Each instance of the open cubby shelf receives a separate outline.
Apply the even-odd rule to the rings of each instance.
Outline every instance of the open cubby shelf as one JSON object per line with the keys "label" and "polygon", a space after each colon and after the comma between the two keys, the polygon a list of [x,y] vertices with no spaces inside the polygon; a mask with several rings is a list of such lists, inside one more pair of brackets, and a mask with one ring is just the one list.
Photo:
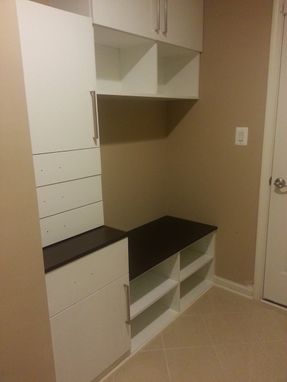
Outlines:
{"label": "open cubby shelf", "polygon": [[137,36],[127,33],[114,30],[101,26],[95,25],[95,43],[96,59],[97,93],[103,95],[149,97],[168,99],[197,99],[199,90],[199,69],[200,53],[193,50],[172,45]]}
{"label": "open cubby shelf", "polygon": [[216,227],[173,217],[165,216],[128,232],[129,244],[129,253],[131,300],[130,312],[131,316],[132,351],[136,350],[158,333],[212,286],[214,252]]}

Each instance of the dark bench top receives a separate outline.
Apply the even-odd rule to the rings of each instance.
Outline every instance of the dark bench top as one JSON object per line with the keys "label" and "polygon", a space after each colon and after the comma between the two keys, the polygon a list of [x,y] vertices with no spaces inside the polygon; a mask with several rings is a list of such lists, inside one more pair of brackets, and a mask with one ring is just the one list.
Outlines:
{"label": "dark bench top", "polygon": [[129,246],[129,267],[130,279],[134,279],[138,276],[191,244],[217,229],[215,226],[199,223],[169,216],[165,216],[137,228],[133,229],[128,232]]}
{"label": "dark bench top", "polygon": [[51,271],[73,261],[118,241],[128,236],[127,233],[116,229],[105,226],[100,227],[84,233],[46,247],[43,250],[45,272]]}

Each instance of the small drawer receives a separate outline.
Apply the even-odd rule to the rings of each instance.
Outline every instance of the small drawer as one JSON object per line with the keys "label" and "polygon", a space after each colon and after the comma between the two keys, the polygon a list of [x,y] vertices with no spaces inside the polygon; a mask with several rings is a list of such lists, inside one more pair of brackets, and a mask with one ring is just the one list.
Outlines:
{"label": "small drawer", "polygon": [[92,149],[78,150],[45,154],[34,155],[33,157],[36,182],[36,187],[73,180],[101,174],[101,167],[100,148],[94,148]]}
{"label": "small drawer", "polygon": [[48,300],[49,312],[50,317],[95,292],[114,280],[128,273],[128,240],[124,239],[117,242],[59,268],[46,274],[46,283]]}
{"label": "small drawer", "polygon": [[38,187],[37,190],[37,195],[40,219],[42,218],[57,214],[62,212],[88,205],[102,200],[102,194],[101,175],[90,177],[46,186]]}
{"label": "small drawer", "polygon": [[90,230],[101,226],[104,224],[103,207],[103,201],[95,203],[86,206],[74,209],[51,216],[40,219],[40,225],[42,242],[42,246],[44,247]]}

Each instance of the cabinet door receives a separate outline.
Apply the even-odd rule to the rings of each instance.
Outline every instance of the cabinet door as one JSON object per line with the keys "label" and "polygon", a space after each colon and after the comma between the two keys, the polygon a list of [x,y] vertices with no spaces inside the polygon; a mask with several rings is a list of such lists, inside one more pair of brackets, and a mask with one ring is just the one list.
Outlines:
{"label": "cabinet door", "polygon": [[129,327],[125,322],[127,318],[127,303],[124,284],[128,282],[128,274],[72,306],[61,313],[51,318],[51,328],[56,371],[57,382],[89,382],[95,378],[130,349],[130,331]]}
{"label": "cabinet door", "polygon": [[159,36],[160,40],[173,44],[189,48],[198,51],[202,51],[203,20],[203,0],[161,0],[161,32]]}
{"label": "cabinet door", "polygon": [[93,0],[92,3],[93,23],[123,31],[151,38],[157,38],[156,26],[157,22],[157,12],[158,10],[157,5],[159,0]]}
{"label": "cabinet door", "polygon": [[24,75],[29,123],[32,143],[33,154],[95,147],[94,132],[93,106],[90,91],[95,90],[96,83],[93,31],[92,22],[90,18],[70,13],[30,1],[20,0],[17,5]]}

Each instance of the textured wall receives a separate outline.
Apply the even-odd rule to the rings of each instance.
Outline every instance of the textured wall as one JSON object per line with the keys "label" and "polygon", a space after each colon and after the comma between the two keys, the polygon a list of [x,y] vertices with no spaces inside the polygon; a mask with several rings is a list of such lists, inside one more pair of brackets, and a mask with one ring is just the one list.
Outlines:
{"label": "textured wall", "polygon": [[166,202],[166,169],[167,159],[166,146],[167,142],[166,137],[166,104],[159,101],[120,99],[103,99],[99,104],[101,135],[102,171],[105,224],[122,229],[130,229],[166,214],[167,209]]}

